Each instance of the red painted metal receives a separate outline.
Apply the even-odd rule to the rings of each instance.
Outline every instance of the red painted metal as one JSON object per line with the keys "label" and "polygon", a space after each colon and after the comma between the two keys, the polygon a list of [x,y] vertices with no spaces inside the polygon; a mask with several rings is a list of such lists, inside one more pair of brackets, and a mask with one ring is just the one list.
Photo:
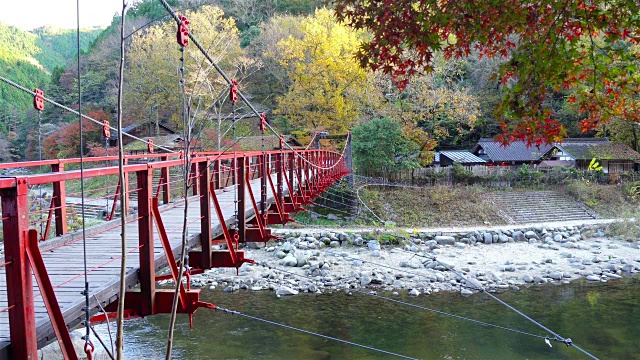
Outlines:
{"label": "red painted metal", "polygon": [[182,15],[178,15],[180,20],[177,31],[176,35],[177,41],[180,46],[184,47],[188,46],[189,40],[189,30],[188,26],[190,23],[186,16]]}
{"label": "red painted metal", "polygon": [[[314,150],[293,152],[280,150],[242,152],[236,162],[232,153],[194,153],[192,158],[198,172],[195,178],[201,198],[201,216],[193,221],[201,221],[202,252],[191,251],[190,263],[197,268],[192,274],[213,267],[239,267],[246,262],[251,262],[242,251],[237,251],[237,242],[260,241],[274,237],[265,223],[283,223],[283,219],[289,212],[301,210],[301,203],[308,203],[311,197],[345,174],[344,158],[338,153]],[[52,165],[52,173],[0,179],[0,196],[2,203],[6,265],[7,281],[8,308],[1,310],[8,311],[13,355],[19,358],[36,357],[37,337],[35,333],[34,297],[27,255],[27,231],[29,223],[28,185],[53,184],[54,193],[50,207],[47,229],[52,225],[55,214],[56,234],[61,235],[66,233],[65,181],[80,179],[80,171],[64,171],[65,164],[76,164],[79,159],[62,159],[18,164],[0,164],[0,168],[27,167]],[[139,246],[135,249],[140,251],[140,291],[127,293],[128,314],[143,316],[171,311],[172,291],[160,291],[154,288],[156,279],[153,252],[153,227],[155,223],[172,272],[172,278],[177,281],[177,266],[160,215],[157,197],[152,199],[153,192],[159,197],[159,188],[163,189],[163,202],[169,202],[169,171],[171,167],[184,165],[180,153],[166,154],[145,154],[125,157],[126,162],[132,160],[155,161],[142,164],[125,164],[126,182],[116,190],[115,203],[121,195],[128,196],[129,174],[136,173],[137,183],[135,187],[138,194],[138,216],[130,222],[138,221]],[[246,227],[246,219],[238,214],[238,232],[228,229],[215,192],[226,179],[238,185],[238,208],[244,214],[243,206],[252,206],[257,215],[251,222],[252,226]],[[257,170],[260,177],[275,196],[275,201],[265,213],[266,218],[260,216],[260,207],[249,183],[254,174],[248,175],[248,169]],[[229,250],[211,251],[212,240],[206,230],[211,231],[211,207],[210,195],[223,231],[222,240]],[[213,305],[200,302],[198,292],[181,287],[180,312],[192,314],[198,307]],[[117,166],[84,169],[85,178],[118,174]],[[160,169],[161,180],[157,190],[151,187],[153,169]],[[117,160],[117,156],[86,158],[87,163]],[[302,160],[301,156],[317,165],[331,168],[319,170]],[[217,167],[211,181],[208,166],[211,161]],[[73,239],[57,246],[59,247],[78,241]],[[286,186],[289,192],[286,196],[282,188]],[[260,195],[267,195],[266,189]],[[251,162],[258,164],[252,168]],[[271,178],[273,172],[277,180]],[[222,165],[231,162],[231,166]],[[286,171],[290,176],[283,176]]]}
{"label": "red painted metal", "polygon": [[209,178],[209,161],[198,162],[199,177],[198,178],[199,185],[202,195],[200,198],[200,213],[201,217],[200,240],[202,252],[201,256],[202,260],[202,268],[210,269],[212,266],[211,254],[212,250],[212,225],[211,210]]}
{"label": "red painted metal", "polygon": [[[255,228],[247,228],[245,233],[244,242],[265,242],[271,239],[279,239],[279,237],[271,234],[265,227],[264,223],[257,204],[250,184],[250,180],[247,178],[246,180],[247,188],[253,207],[255,215],[253,221],[256,223],[259,236],[255,236]],[[248,237],[248,233],[251,233],[252,235]]]}
{"label": "red painted metal", "polygon": [[[163,192],[162,191],[163,197],[163,203],[167,205],[170,201],[170,176],[169,167],[163,167],[160,169],[161,173],[161,179],[159,183],[159,188],[162,188]],[[163,162],[167,162],[170,156],[163,156],[159,159]]]}
{"label": "red painted metal", "polygon": [[44,95],[43,91],[37,88],[33,90],[35,94],[34,96],[33,103],[35,110],[39,111],[43,111],[44,109]]}
{"label": "red painted metal", "polygon": [[103,120],[103,124],[102,133],[103,137],[108,138],[111,136],[110,130],[111,130],[108,120]]}
{"label": "red painted metal", "polygon": [[39,249],[38,244],[38,235],[36,230],[32,229],[28,233],[28,243],[26,247],[26,253],[35,277],[46,308],[63,356],[66,359],[73,360],[78,358],[76,353],[60,307],[58,302]]}
{"label": "red painted metal", "polygon": [[6,281],[9,312],[10,338],[12,345],[13,356],[18,359],[37,359],[37,340],[35,322],[34,297],[31,272],[26,253],[27,240],[28,218],[25,214],[29,212],[28,199],[28,188],[26,180],[18,179],[15,187],[0,189],[0,200],[2,204],[3,227],[5,259],[11,260],[11,264],[6,267]]}
{"label": "red painted metal", "polygon": [[263,134],[266,130],[266,126],[267,120],[266,114],[262,113],[260,115],[260,130]]}
{"label": "red painted metal", "polygon": [[162,220],[158,205],[158,201],[155,197],[152,202],[152,209],[153,219],[156,225],[159,236],[168,262],[172,278],[176,284],[180,284],[180,293],[179,293],[181,304],[186,308],[188,301],[186,291],[181,281],[178,281],[179,270],[168,238],[167,233]]}
{"label": "red painted metal", "polygon": [[237,96],[238,90],[238,82],[234,79],[231,80],[230,89],[230,93],[229,95],[231,103],[234,104],[238,101],[238,94]]}
{"label": "red painted metal", "polygon": [[[140,249],[139,254],[139,264],[140,268],[139,273],[141,298],[140,309],[142,315],[152,314],[154,308],[155,278],[155,263],[153,225],[154,212],[158,205],[158,199],[152,197],[152,172],[150,168],[149,170],[137,172],[138,200],[138,241]],[[156,223],[161,222],[159,215]],[[159,227],[158,232],[162,235]]]}
{"label": "red painted metal", "polygon": [[[278,223],[283,225],[289,222],[295,222],[295,220],[289,217],[288,213],[286,213],[280,199],[274,194],[278,194],[277,193],[270,175],[268,177],[267,175],[268,182],[270,185],[271,190],[274,195],[274,202],[277,213],[279,217],[279,221]],[[270,171],[266,172],[270,173]]]}
{"label": "red painted metal", "polygon": [[115,194],[114,192],[114,197],[112,207],[110,213],[107,215],[106,220],[108,221],[113,219],[115,215],[115,212],[117,207],[118,201],[120,194],[121,186],[120,181],[119,181],[116,187]]}
{"label": "red painted metal", "polygon": [[[67,222],[66,199],[66,186],[64,181],[60,180],[56,181],[53,181],[53,194],[55,218],[56,234],[58,237],[67,233]],[[64,164],[62,163],[51,164],[52,172],[56,173],[64,171]]]}
{"label": "red painted metal", "polygon": [[54,212],[54,198],[52,197],[48,213],[45,229],[43,234],[41,234],[40,241],[42,241],[46,240],[50,231],[51,225],[52,220]]}

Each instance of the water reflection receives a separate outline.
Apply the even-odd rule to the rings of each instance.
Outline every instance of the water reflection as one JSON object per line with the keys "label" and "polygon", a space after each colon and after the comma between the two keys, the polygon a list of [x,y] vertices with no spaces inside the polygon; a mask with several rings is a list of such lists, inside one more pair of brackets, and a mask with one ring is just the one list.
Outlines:
{"label": "water reflection", "polygon": [[[242,292],[231,294],[203,290],[204,300],[252,315],[370,346],[422,359],[585,359],[584,355],[559,343],[550,348],[540,339],[475,324],[359,294],[348,296],[342,292],[320,295],[306,295],[277,299],[272,292]],[[500,297],[563,336],[572,338],[575,343],[602,359],[640,359],[640,278],[630,278],[604,284],[575,283],[560,286],[548,285],[500,294]],[[195,328],[190,330],[187,317],[181,316],[177,325],[174,353],[176,359],[384,359],[389,356],[232,315],[201,309],[194,316]],[[400,297],[402,300],[475,319],[542,335],[547,335],[541,330],[484,295],[478,294],[465,299],[458,294],[440,293],[418,298]],[[161,315],[127,322],[125,326],[127,359],[163,358],[166,345],[168,316]],[[105,325],[99,331],[106,336]]]}

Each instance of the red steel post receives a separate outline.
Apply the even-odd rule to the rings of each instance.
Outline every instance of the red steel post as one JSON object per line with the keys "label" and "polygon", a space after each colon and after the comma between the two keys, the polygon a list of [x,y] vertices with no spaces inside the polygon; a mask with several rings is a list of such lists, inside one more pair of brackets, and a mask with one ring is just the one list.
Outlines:
{"label": "red steel post", "polygon": [[284,201],[283,200],[283,174],[284,170],[283,153],[281,152],[275,155],[276,159],[276,175],[277,189],[277,193],[276,195],[280,202]]}
{"label": "red steel post", "polygon": [[[162,190],[162,198],[163,204],[167,204],[171,201],[170,196],[170,171],[169,167],[165,167],[161,168],[161,181],[165,181],[164,182],[161,186]],[[162,156],[160,161],[168,161],[168,156]]]}
{"label": "red steel post", "polygon": [[222,169],[221,164],[221,160],[215,160],[214,165],[213,182],[213,186],[214,190],[217,189],[221,188],[221,177],[222,179],[221,173]]}
{"label": "red steel post", "polygon": [[270,176],[270,171],[269,167],[267,163],[269,158],[266,153],[259,156],[260,182],[261,187],[260,198],[260,205],[261,213],[264,214],[267,210],[266,204],[267,202],[267,176]]}
{"label": "red steel post", "polygon": [[67,327],[52,284],[43,260],[38,244],[38,235],[35,229],[28,230],[28,243],[26,247],[28,258],[35,277],[46,308],[63,357],[68,360],[78,360],[69,331]]}
{"label": "red steel post", "polygon": [[[248,157],[241,156],[237,158],[237,175],[238,185],[236,191],[238,191],[238,213],[237,217],[238,224],[237,224],[239,239],[240,242],[244,242],[246,238],[246,229],[247,225],[246,220],[246,182],[247,166],[250,162]],[[260,216],[257,213],[256,216]]]}
{"label": "red steel post", "polygon": [[198,170],[198,179],[196,179],[198,183],[201,195],[200,198],[200,204],[201,226],[200,240],[202,251],[202,267],[209,270],[212,266],[212,233],[211,229],[212,225],[210,193],[209,180],[210,176],[209,165],[209,161],[197,162]]}
{"label": "red steel post", "polygon": [[[57,181],[53,183],[53,193],[54,209],[56,228],[56,235],[59,236],[63,235],[67,233],[67,222],[66,199],[66,190],[65,181]],[[59,163],[57,164],[51,164],[52,172],[60,172],[64,171],[64,163]]]}
{"label": "red steel post", "polygon": [[139,273],[141,295],[140,304],[140,310],[142,316],[153,314],[154,307],[155,289],[154,236],[153,238],[152,199],[153,195],[152,169],[149,168],[145,170],[136,172],[137,177],[138,197],[138,235],[140,248],[139,253],[140,268]]}
{"label": "red steel post", "polygon": [[196,163],[192,163],[190,175],[190,180],[189,180],[192,186],[193,195],[195,196],[198,195],[199,191],[198,182],[198,167]]}
{"label": "red steel post", "polygon": [[[125,196],[121,199],[126,199],[126,205],[127,205],[123,210],[121,207],[121,214],[126,217],[129,213],[130,202],[129,183],[129,173],[125,172],[124,177],[124,184],[121,188],[121,196]],[[128,160],[129,159],[125,158],[123,159],[124,165],[128,165]]]}
{"label": "red steel post", "polygon": [[7,295],[9,310],[9,320],[10,336],[13,357],[17,359],[37,359],[37,341],[35,320],[34,297],[31,270],[28,261],[26,249],[27,243],[27,233],[29,226],[28,186],[25,178],[17,178],[16,187],[0,189],[0,195],[2,207],[5,259],[12,262],[6,266],[6,277]]}

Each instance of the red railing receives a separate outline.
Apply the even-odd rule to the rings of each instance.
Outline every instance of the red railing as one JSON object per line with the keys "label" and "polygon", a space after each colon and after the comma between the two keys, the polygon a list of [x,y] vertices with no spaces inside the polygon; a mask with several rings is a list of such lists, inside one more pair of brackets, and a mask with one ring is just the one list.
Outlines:
{"label": "red railing", "polygon": [[[237,247],[239,242],[264,241],[274,237],[266,227],[270,224],[291,222],[287,213],[296,211],[326,187],[347,173],[347,165],[343,154],[325,150],[303,150],[295,151],[276,150],[229,153],[193,153],[188,179],[192,194],[184,194],[182,189],[184,160],[180,154],[152,154],[127,156],[124,168],[126,184],[107,184],[97,192],[100,196],[85,199],[86,204],[97,201],[112,201],[109,215],[113,216],[118,196],[136,197],[137,215],[129,220],[138,223],[138,236],[140,262],[139,277],[141,292],[132,297],[128,305],[137,315],[150,315],[162,311],[163,307],[155,305],[166,297],[155,290],[155,274],[153,236],[154,221],[164,232],[161,237],[178,230],[162,228],[157,203],[167,204],[186,195],[195,195],[200,205],[200,214],[195,214],[193,222],[200,222],[200,243],[201,251],[190,253],[190,265],[197,269],[206,269],[214,267],[238,267],[248,261]],[[57,236],[65,235],[68,231],[66,182],[80,180],[80,170],[65,170],[65,165],[78,163],[80,159],[63,159],[1,164],[0,169],[37,167],[48,165],[52,167],[52,173],[27,175],[0,179],[5,258],[10,261],[0,260],[1,266],[6,271],[8,302],[4,312],[8,312],[11,341],[14,355],[21,358],[35,355],[38,340],[35,331],[34,293],[31,281],[31,267],[27,258],[29,241],[33,242],[33,231],[28,239],[28,230],[44,222],[47,230],[38,236],[40,240],[46,239],[49,230]],[[227,228],[215,190],[231,186],[237,192],[238,208],[237,230]],[[29,187],[43,185],[51,187],[53,191],[48,208],[30,209],[36,202],[29,197]],[[220,239],[228,245],[225,251],[213,251],[212,206],[224,231]],[[98,166],[84,169],[84,179],[111,176],[114,180],[118,172],[118,166]],[[183,312],[192,313],[199,306],[203,306],[191,290],[187,290],[188,299],[183,298]],[[101,165],[108,161],[116,161],[117,157],[84,158],[86,162]],[[87,230],[87,236],[120,226],[115,223]],[[45,247],[58,247],[82,240],[74,237]],[[260,180],[260,192],[254,194],[249,188],[251,180]],[[46,270],[37,259],[30,259],[39,265],[40,278]],[[247,219],[246,213],[253,206],[254,219]],[[274,194],[273,204],[268,206],[267,193]],[[50,289],[40,289],[41,293],[47,291],[53,295],[53,284]],[[30,256],[38,257],[40,253],[31,249]],[[133,163],[133,159],[150,161],[146,163]],[[57,319],[54,326],[64,326]],[[110,194],[107,186],[117,190]],[[71,280],[79,274],[68,274]],[[169,260],[174,258],[173,254],[167,254]],[[32,221],[39,216],[44,219]],[[38,199],[41,205],[44,199]]]}

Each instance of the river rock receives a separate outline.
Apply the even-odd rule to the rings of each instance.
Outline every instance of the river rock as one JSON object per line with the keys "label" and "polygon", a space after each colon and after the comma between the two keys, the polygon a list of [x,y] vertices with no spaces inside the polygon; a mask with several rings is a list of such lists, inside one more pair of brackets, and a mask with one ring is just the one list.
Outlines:
{"label": "river rock", "polygon": [[381,248],[380,243],[376,240],[371,240],[369,241],[368,241],[367,245],[369,249],[369,250],[374,251],[378,250],[378,252]]}
{"label": "river rock", "polygon": [[562,272],[556,271],[552,271],[549,275],[550,278],[556,280],[562,280],[563,276]]}
{"label": "river rock", "polygon": [[523,232],[518,230],[518,231],[513,232],[512,236],[515,242],[522,242],[526,241],[526,237],[524,233]]}
{"label": "river rock", "polygon": [[586,280],[589,281],[600,281],[600,277],[596,275],[588,275],[587,277],[586,275]]}
{"label": "river rock", "polygon": [[538,236],[535,231],[530,231],[532,230],[525,232],[524,235],[527,239],[529,239],[533,238],[538,239]]}
{"label": "river rock", "polygon": [[371,284],[372,280],[371,276],[366,274],[365,275],[361,275],[360,280],[360,285],[362,286],[366,286],[370,284]]}
{"label": "river rock", "polygon": [[340,247],[340,242],[338,241],[331,241],[329,245],[331,248],[335,248]]}
{"label": "river rock", "polygon": [[473,292],[471,290],[464,288],[461,291],[461,295],[464,296],[468,296],[473,295]]}
{"label": "river rock", "polygon": [[483,234],[483,240],[485,244],[491,244],[493,239],[493,237],[491,233],[486,232],[484,233]]}
{"label": "river rock", "polygon": [[297,266],[298,262],[298,260],[292,255],[294,254],[288,254],[286,257],[280,260],[280,264],[286,266],[294,267]]}
{"label": "river rock", "polygon": [[286,286],[280,286],[276,292],[276,295],[280,296],[297,295],[298,293],[298,291]]}
{"label": "river rock", "polygon": [[293,249],[293,245],[289,242],[285,242],[282,246],[281,249],[284,253],[288,253]]}
{"label": "river rock", "polygon": [[438,245],[437,241],[433,240],[428,240],[424,242],[424,245],[430,248],[433,248],[437,246]]}
{"label": "river rock", "polygon": [[409,296],[413,296],[416,297],[420,295],[420,291],[417,289],[414,288],[410,290],[408,294]]}
{"label": "river rock", "polygon": [[297,251],[295,254],[295,258],[297,262],[296,266],[301,267],[308,263],[309,259],[311,256],[310,252],[306,251]]}
{"label": "river rock", "polygon": [[451,236],[437,236],[436,235],[435,240],[438,244],[447,245],[453,245],[455,242],[455,237]]}

